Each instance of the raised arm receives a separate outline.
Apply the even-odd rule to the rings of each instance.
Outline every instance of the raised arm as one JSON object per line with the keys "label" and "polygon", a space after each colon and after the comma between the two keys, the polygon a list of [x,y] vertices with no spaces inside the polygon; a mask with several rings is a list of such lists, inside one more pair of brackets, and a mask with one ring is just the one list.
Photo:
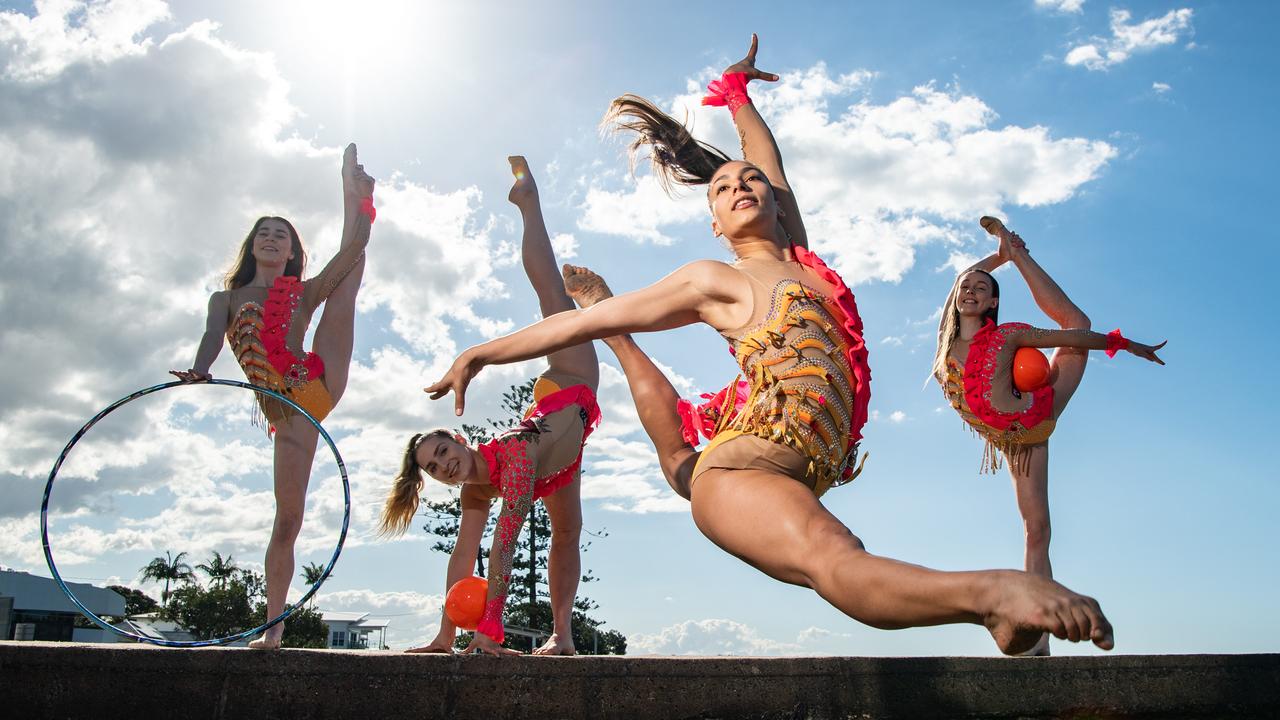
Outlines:
{"label": "raised arm", "polygon": [[[777,202],[782,212],[779,223],[795,245],[807,248],[807,236],[796,200],[785,175],[780,150],[772,133],[753,104],[747,103],[733,111],[733,119],[740,138],[744,159],[762,169],[773,188]],[[750,48],[745,58],[727,68],[724,74],[743,73],[747,81],[755,79],[772,82],[780,78],[775,74],[761,71],[756,68],[755,62],[759,39],[753,32]]]}
{"label": "raised arm", "polygon": [[219,353],[226,333],[229,320],[230,295],[228,291],[215,291],[209,299],[205,330],[200,341],[192,367],[185,371],[170,370],[171,374],[185,381],[207,380],[212,378],[209,370]]}
{"label": "raised arm", "polygon": [[509,335],[469,348],[460,355],[443,378],[425,389],[436,400],[453,390],[455,396],[455,408],[458,415],[464,411],[465,391],[472,378],[486,365],[505,364],[540,357],[573,345],[622,334],[665,330],[701,321],[718,328],[729,328],[742,324],[751,310],[750,288],[744,288],[737,270],[719,262],[706,260],[688,264],[646,288],[607,299],[585,310],[573,310],[557,314]]}

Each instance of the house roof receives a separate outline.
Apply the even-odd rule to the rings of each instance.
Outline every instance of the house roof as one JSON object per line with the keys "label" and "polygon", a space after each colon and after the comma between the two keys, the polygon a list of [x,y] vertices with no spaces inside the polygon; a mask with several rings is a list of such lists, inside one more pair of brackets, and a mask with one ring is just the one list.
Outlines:
{"label": "house roof", "polygon": [[[14,597],[13,610],[23,610],[79,613],[80,611],[61,590],[53,579],[18,571],[0,570],[0,595]],[[114,591],[89,584],[68,582],[67,586],[88,609],[98,615],[123,616],[125,612],[125,599]]]}

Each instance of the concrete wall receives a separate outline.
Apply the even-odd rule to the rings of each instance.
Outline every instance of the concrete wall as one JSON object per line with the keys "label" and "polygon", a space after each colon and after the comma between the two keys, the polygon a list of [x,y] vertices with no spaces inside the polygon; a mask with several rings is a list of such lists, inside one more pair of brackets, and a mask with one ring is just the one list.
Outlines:
{"label": "concrete wall", "polygon": [[310,650],[258,651],[234,649],[167,650],[138,645],[88,646],[59,643],[0,643],[0,666],[6,715],[17,718],[125,718],[181,716],[185,720],[225,718],[345,718],[522,718],[754,718],[758,719],[905,718],[1274,718],[1280,703],[1280,655],[1196,656],[1110,656],[1055,658],[641,658],[629,657],[517,658],[427,656],[396,653]]}

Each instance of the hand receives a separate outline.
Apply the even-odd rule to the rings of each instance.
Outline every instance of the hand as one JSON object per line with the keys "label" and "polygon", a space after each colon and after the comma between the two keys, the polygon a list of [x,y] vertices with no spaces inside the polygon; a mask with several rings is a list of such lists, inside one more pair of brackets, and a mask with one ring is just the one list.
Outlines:
{"label": "hand", "polygon": [[1159,364],[1163,366],[1165,363],[1156,355],[1156,351],[1161,349],[1167,344],[1166,340],[1157,345],[1153,346],[1142,344],[1131,340],[1127,350],[1134,355]]}
{"label": "hand", "polygon": [[509,193],[508,201],[522,208],[527,204],[532,203],[536,205],[538,201],[538,191],[527,162],[523,156],[509,156],[508,158],[515,181]]}
{"label": "hand", "polygon": [[432,400],[439,399],[451,391],[455,394],[455,414],[461,416],[464,411],[466,389],[470,382],[484,365],[469,348],[457,358],[444,376],[433,385],[424,388],[424,392],[429,393]]}
{"label": "hand", "polygon": [[756,79],[773,82],[780,80],[778,75],[761,71],[755,67],[755,62],[758,45],[758,36],[753,32],[750,48],[745,58],[725,69],[724,73],[746,73],[748,80]]}
{"label": "hand", "polygon": [[212,380],[213,376],[206,372],[202,373],[192,369],[184,371],[174,370],[168,372],[184,382],[195,382]]}
{"label": "hand", "polygon": [[1003,260],[1010,261],[1017,257],[1029,254],[1026,248],[1026,244],[1018,234],[1014,232],[1001,229],[998,254]]}
{"label": "hand", "polygon": [[483,633],[475,632],[471,642],[463,652],[463,654],[469,654],[476,650],[496,656],[522,655],[519,651],[505,648]]}
{"label": "hand", "polygon": [[365,172],[363,166],[358,163],[356,144],[352,143],[348,145],[344,152],[342,170],[343,189],[346,196],[357,199],[361,199],[372,196],[374,190],[375,180]]}

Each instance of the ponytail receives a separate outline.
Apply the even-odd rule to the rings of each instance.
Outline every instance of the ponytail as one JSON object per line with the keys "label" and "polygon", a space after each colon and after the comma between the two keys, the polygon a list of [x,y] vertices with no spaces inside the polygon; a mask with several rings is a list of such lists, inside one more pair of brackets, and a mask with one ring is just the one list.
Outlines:
{"label": "ponytail", "polygon": [[732,159],[722,151],[693,137],[686,127],[642,97],[627,94],[613,100],[602,121],[602,128],[611,128],[613,132],[631,131],[637,135],[628,150],[633,173],[639,149],[646,144],[652,148],[650,154],[654,174],[668,194],[672,194],[673,184],[692,186],[710,184],[716,170]]}
{"label": "ponytail", "polygon": [[423,484],[422,471],[416,460],[416,452],[423,441],[433,437],[450,437],[448,430],[435,430],[428,433],[418,433],[412,436],[405,450],[400,471],[395,478],[381,514],[378,533],[383,536],[396,536],[402,534],[408,527],[418,507]]}

